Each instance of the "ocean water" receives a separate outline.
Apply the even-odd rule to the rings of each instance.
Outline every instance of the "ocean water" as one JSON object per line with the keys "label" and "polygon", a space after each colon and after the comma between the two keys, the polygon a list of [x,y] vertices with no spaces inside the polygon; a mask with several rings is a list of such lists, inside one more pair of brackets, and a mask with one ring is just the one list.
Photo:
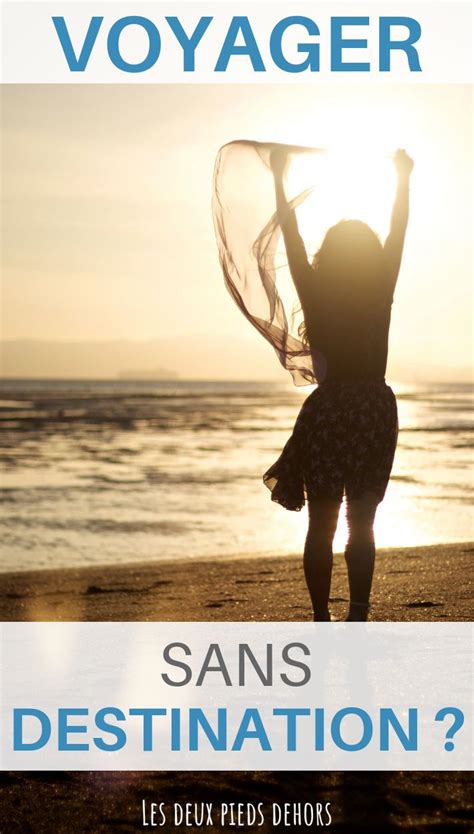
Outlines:
{"label": "ocean water", "polygon": [[[2,513],[1,517],[2,571],[167,559],[228,556],[238,554],[273,555],[300,551],[303,545],[307,512],[291,513],[272,503],[260,476],[281,452],[308,389],[295,389],[290,383],[156,382],[10,381],[3,383],[0,408],[2,479]],[[471,393],[469,385],[393,385],[399,404],[400,436],[391,482],[375,523],[378,546],[409,546],[472,539],[472,476]],[[345,520],[342,511],[335,548],[344,549]]]}

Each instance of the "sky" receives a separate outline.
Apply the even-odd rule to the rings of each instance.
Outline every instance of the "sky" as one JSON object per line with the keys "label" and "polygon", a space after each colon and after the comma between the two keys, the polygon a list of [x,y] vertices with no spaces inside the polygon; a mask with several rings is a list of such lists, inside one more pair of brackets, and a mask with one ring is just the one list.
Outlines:
{"label": "sky", "polygon": [[[375,197],[386,196],[371,169],[370,153],[377,157],[404,146],[415,159],[410,224],[392,319],[391,361],[395,374],[409,374],[414,368],[443,376],[462,373],[470,364],[472,346],[471,295],[472,257],[471,242],[472,103],[470,86],[320,85],[295,86],[9,85],[3,87],[3,220],[2,339],[56,342],[88,343],[87,359],[73,371],[93,377],[90,357],[101,350],[100,342],[148,343],[157,340],[191,342],[196,335],[207,344],[213,356],[209,376],[226,376],[230,371],[222,345],[245,343],[242,374],[265,375],[278,364],[269,347],[250,327],[225,290],[218,260],[210,206],[214,160],[220,145],[238,138],[279,141],[328,147],[342,154],[366,149],[361,161]],[[16,345],[8,373],[28,368],[30,346]],[[173,356],[172,345],[160,364],[186,376],[187,358]],[[379,223],[381,232],[386,224],[386,215]]]}

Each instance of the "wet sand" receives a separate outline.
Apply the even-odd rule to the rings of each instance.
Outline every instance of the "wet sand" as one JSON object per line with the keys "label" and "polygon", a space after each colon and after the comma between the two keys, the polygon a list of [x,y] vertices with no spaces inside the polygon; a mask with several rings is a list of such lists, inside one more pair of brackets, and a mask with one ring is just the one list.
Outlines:
{"label": "wet sand", "polygon": [[[301,621],[311,619],[311,614],[301,566],[301,556],[273,557],[168,562],[29,572],[0,575],[0,620],[199,621]],[[378,553],[372,598],[371,619],[382,621],[470,620],[472,616],[472,571],[474,543],[382,550]],[[335,558],[331,603],[332,614],[340,618],[346,615],[348,604],[348,590],[344,558],[339,554]]]}
{"label": "wet sand", "polygon": [[[0,773],[0,832],[7,834],[104,834],[108,832],[164,831],[287,832],[327,830],[336,834],[389,833],[405,831],[415,834],[445,834],[473,831],[472,776],[468,773],[298,773],[166,773],[51,773]],[[305,620],[311,618],[299,557],[286,557],[164,563],[9,574],[1,575],[0,620],[150,620],[185,621]],[[472,585],[469,581],[474,545],[469,543],[382,551],[378,555],[371,618],[377,620],[472,620]],[[212,802],[217,810],[222,802],[262,803],[266,821],[263,826],[179,828],[172,822],[156,829],[142,827],[141,800],[165,802],[170,812],[174,803]],[[271,812],[273,803],[331,802],[332,823],[328,829],[273,826]],[[336,556],[331,608],[336,616],[344,617],[349,602],[343,558]]]}

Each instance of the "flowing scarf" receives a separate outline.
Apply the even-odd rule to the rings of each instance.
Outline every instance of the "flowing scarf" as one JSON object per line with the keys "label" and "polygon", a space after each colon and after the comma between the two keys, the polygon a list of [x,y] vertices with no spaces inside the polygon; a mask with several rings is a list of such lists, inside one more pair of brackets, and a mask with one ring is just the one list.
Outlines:
{"label": "flowing scarf", "polygon": [[[247,141],[234,141],[221,148],[217,157],[214,174],[213,213],[220,261],[227,289],[242,312],[251,323],[273,347],[283,367],[290,372],[296,385],[306,385],[317,381],[317,372],[309,348],[300,335],[303,318],[301,307],[287,264],[286,254],[281,247],[281,229],[276,213],[273,175],[270,164],[270,156],[275,149],[282,149],[290,156],[295,157],[317,153],[318,149],[295,146]],[[309,188],[289,199],[290,208],[297,208],[313,193],[314,188]]]}

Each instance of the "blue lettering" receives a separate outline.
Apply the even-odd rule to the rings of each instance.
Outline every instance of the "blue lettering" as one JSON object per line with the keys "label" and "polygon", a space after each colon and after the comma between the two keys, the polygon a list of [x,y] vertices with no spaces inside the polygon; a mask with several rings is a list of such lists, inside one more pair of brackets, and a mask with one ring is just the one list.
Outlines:
{"label": "blue lettering", "polygon": [[300,715],[311,715],[311,710],[304,708],[276,708],[272,711],[274,715],[287,717],[287,749],[290,753],[296,751],[297,742],[296,737],[296,718]]}
{"label": "blue lettering", "polygon": [[295,64],[290,62],[283,56],[282,43],[283,36],[289,27],[293,25],[302,25],[310,36],[316,36],[320,34],[318,27],[312,19],[302,16],[292,16],[283,19],[275,26],[271,34],[270,43],[270,50],[273,61],[278,67],[286,72],[293,73],[297,73],[309,70],[313,72],[320,70],[320,53],[319,44],[314,43],[310,44],[298,44],[297,49],[298,52],[307,54],[307,58],[302,62]]}
{"label": "blue lettering", "polygon": [[[226,72],[230,58],[234,55],[246,55],[250,58],[254,71],[259,72],[266,72],[265,67],[256,42],[248,17],[233,17],[215,68],[215,72]],[[236,41],[239,34],[242,34],[244,41],[244,45],[237,46]]]}
{"label": "blue lettering", "polygon": [[200,726],[204,731],[206,736],[210,742],[213,749],[219,751],[225,751],[227,744],[227,728],[226,724],[227,716],[227,710],[224,708],[217,708],[218,723],[217,734],[213,730],[204,714],[203,710],[199,708],[190,708],[189,713],[189,749],[196,752],[199,748],[198,731]]}
{"label": "blue lettering", "polygon": [[166,715],[167,711],[166,709],[156,708],[133,708],[129,710],[129,714],[143,716],[143,748],[144,752],[151,752],[153,748],[152,727],[153,717]]}
{"label": "blue lettering", "polygon": [[[332,738],[337,747],[345,751],[352,752],[358,751],[365,748],[371,740],[373,732],[373,726],[369,715],[362,709],[355,707],[350,707],[339,710],[334,716],[331,723],[331,732]],[[353,743],[349,743],[343,740],[341,734],[341,725],[344,718],[349,715],[353,715],[357,716],[361,719],[363,732],[360,741]]]}
{"label": "blue lettering", "polygon": [[[421,67],[417,49],[412,45],[420,39],[422,30],[420,23],[415,19],[407,17],[381,17],[379,23],[379,67],[381,72],[388,72],[391,68],[391,51],[396,49],[404,51],[407,57],[409,66],[411,72],[421,72]],[[407,27],[409,33],[405,40],[392,40],[390,29],[394,25]]]}
{"label": "blue lettering", "polygon": [[[258,709],[251,708],[246,709],[234,741],[232,748],[233,751],[241,751],[244,742],[248,739],[256,738],[260,743],[262,750],[269,751],[272,749],[261,718]],[[254,724],[254,729],[249,729],[250,722]]]}
{"label": "blue lettering", "polygon": [[114,716],[118,721],[125,721],[125,715],[120,709],[112,707],[106,707],[99,710],[96,714],[95,721],[97,729],[109,734],[114,735],[117,740],[113,743],[107,743],[99,737],[94,737],[94,742],[97,748],[104,751],[116,751],[122,749],[126,743],[126,735],[124,730],[111,724],[106,721],[106,717],[110,715]]}
{"label": "blue lettering", "polygon": [[87,726],[83,725],[68,725],[68,716],[83,716],[89,713],[88,709],[82,708],[58,708],[58,751],[85,751],[89,750],[89,743],[72,743],[68,741],[68,735],[74,733],[87,733]]}
{"label": "blue lettering", "polygon": [[183,50],[184,56],[184,64],[183,68],[185,72],[191,72],[195,70],[195,51],[202,38],[213,19],[212,17],[201,17],[199,22],[191,37],[188,37],[177,17],[166,17],[167,21]]}
{"label": "blue lettering", "polygon": [[394,712],[391,708],[382,708],[380,711],[380,751],[389,751],[389,728],[392,727],[396,735],[400,741],[404,749],[410,751],[417,751],[417,710],[412,708],[408,710],[408,734],[406,734]]}
{"label": "blue lettering", "polygon": [[92,16],[88,29],[79,57],[77,58],[74,50],[64,17],[57,16],[53,16],[52,19],[68,65],[71,72],[83,72],[86,68],[94,45],[104,17]]}
{"label": "blue lettering", "polygon": [[[51,723],[48,717],[43,711],[37,709],[19,708],[13,709],[13,747],[14,751],[30,751],[37,750],[45,746],[49,740],[51,735]],[[23,717],[30,716],[38,719],[41,725],[41,734],[38,740],[34,742],[23,742]]]}
{"label": "blue lettering", "polygon": [[[110,59],[117,68],[125,72],[132,73],[144,72],[150,69],[157,61],[159,57],[161,49],[161,40],[159,32],[157,28],[152,21],[141,16],[127,16],[116,21],[111,28],[107,40],[107,48]],[[145,58],[140,62],[135,64],[125,61],[120,53],[119,46],[119,42],[120,36],[125,28],[131,25],[136,25],[142,27],[146,32],[148,36],[149,44],[148,52]]]}
{"label": "blue lettering", "polygon": [[335,17],[331,19],[331,70],[338,72],[342,71],[346,72],[359,71],[366,72],[370,71],[370,63],[365,63],[343,62],[342,57],[342,50],[345,48],[367,48],[367,39],[344,39],[342,36],[342,27],[346,25],[356,26],[363,25],[368,25],[370,21],[369,17]]}
{"label": "blue lettering", "polygon": [[176,708],[171,708],[171,747],[172,751],[181,751],[181,738],[180,715],[180,709]]}
{"label": "blue lettering", "polygon": [[320,708],[315,708],[315,751],[324,751],[325,739],[324,716],[324,709]]}

